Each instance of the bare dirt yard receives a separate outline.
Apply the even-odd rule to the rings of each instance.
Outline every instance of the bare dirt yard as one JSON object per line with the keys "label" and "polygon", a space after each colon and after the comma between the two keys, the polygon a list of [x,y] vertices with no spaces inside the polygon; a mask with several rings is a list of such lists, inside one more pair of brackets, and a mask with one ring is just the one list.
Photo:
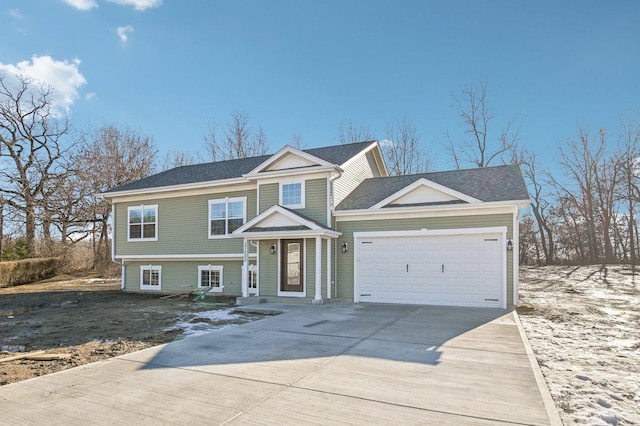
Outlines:
{"label": "bare dirt yard", "polygon": [[526,267],[521,269],[520,298],[521,305],[518,309],[522,323],[562,418],[564,424],[615,425],[640,425],[640,270],[633,274],[629,266],[603,265],[574,267]]}
{"label": "bare dirt yard", "polygon": [[[261,319],[264,315],[236,312],[232,309],[233,300],[196,299],[194,295],[168,298],[160,295],[123,293],[119,290],[120,280],[91,279],[66,277],[62,280],[50,280],[38,283],[0,289],[0,385],[6,384],[143,349],[214,328]],[[46,354],[63,354],[69,358],[49,361],[28,360],[24,359],[3,362],[1,359],[43,349]]]}

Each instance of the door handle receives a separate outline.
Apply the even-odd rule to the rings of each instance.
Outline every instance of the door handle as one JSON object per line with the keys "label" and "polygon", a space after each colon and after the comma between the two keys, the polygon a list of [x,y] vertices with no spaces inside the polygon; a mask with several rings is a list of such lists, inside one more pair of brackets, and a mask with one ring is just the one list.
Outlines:
{"label": "door handle", "polygon": [[406,267],[406,272],[410,271],[409,270],[409,264],[407,264]]}
{"label": "door handle", "polygon": [[441,266],[441,270],[443,274],[445,271],[445,267],[443,263]]}

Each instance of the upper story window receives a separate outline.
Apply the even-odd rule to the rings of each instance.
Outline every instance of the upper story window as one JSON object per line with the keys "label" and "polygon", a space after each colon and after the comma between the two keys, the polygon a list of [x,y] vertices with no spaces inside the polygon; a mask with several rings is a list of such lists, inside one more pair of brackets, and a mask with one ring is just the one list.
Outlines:
{"label": "upper story window", "polygon": [[304,182],[294,182],[290,183],[280,183],[280,205],[291,208],[304,208],[305,203]]}
{"label": "upper story window", "polygon": [[157,241],[158,229],[158,205],[140,205],[138,206],[132,206],[128,207],[128,241]]}
{"label": "upper story window", "polygon": [[244,224],[246,220],[246,197],[237,197],[235,198],[228,198],[209,200],[209,237],[212,238],[229,235]]}

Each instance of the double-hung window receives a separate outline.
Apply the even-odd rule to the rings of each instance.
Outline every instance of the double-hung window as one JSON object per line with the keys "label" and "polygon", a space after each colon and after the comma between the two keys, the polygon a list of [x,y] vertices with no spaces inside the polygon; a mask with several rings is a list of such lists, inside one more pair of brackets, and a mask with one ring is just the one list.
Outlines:
{"label": "double-hung window", "polygon": [[203,288],[210,287],[212,292],[222,292],[224,286],[223,283],[223,266],[211,265],[207,265],[205,266],[198,266],[198,287]]}
{"label": "double-hung window", "polygon": [[246,219],[246,197],[238,197],[234,198],[229,198],[209,200],[209,238],[214,238],[222,236],[227,236],[244,224]]}
{"label": "double-hung window", "polygon": [[158,233],[158,205],[139,205],[128,207],[128,241],[157,241]]}
{"label": "double-hung window", "polygon": [[304,208],[305,204],[305,199],[304,182],[293,182],[289,183],[280,183],[280,205],[291,208]]}
{"label": "double-hung window", "polygon": [[161,273],[162,267],[158,265],[144,265],[140,267],[140,289],[145,290],[161,290]]}

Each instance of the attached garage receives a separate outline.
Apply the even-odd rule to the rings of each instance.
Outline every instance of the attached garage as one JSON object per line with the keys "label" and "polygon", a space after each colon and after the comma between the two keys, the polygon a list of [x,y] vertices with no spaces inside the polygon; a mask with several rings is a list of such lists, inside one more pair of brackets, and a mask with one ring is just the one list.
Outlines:
{"label": "attached garage", "polygon": [[427,231],[397,231],[354,233],[355,252],[354,257],[354,302],[364,302],[418,304],[502,308],[507,307],[506,292],[507,285],[506,272],[506,227]]}

